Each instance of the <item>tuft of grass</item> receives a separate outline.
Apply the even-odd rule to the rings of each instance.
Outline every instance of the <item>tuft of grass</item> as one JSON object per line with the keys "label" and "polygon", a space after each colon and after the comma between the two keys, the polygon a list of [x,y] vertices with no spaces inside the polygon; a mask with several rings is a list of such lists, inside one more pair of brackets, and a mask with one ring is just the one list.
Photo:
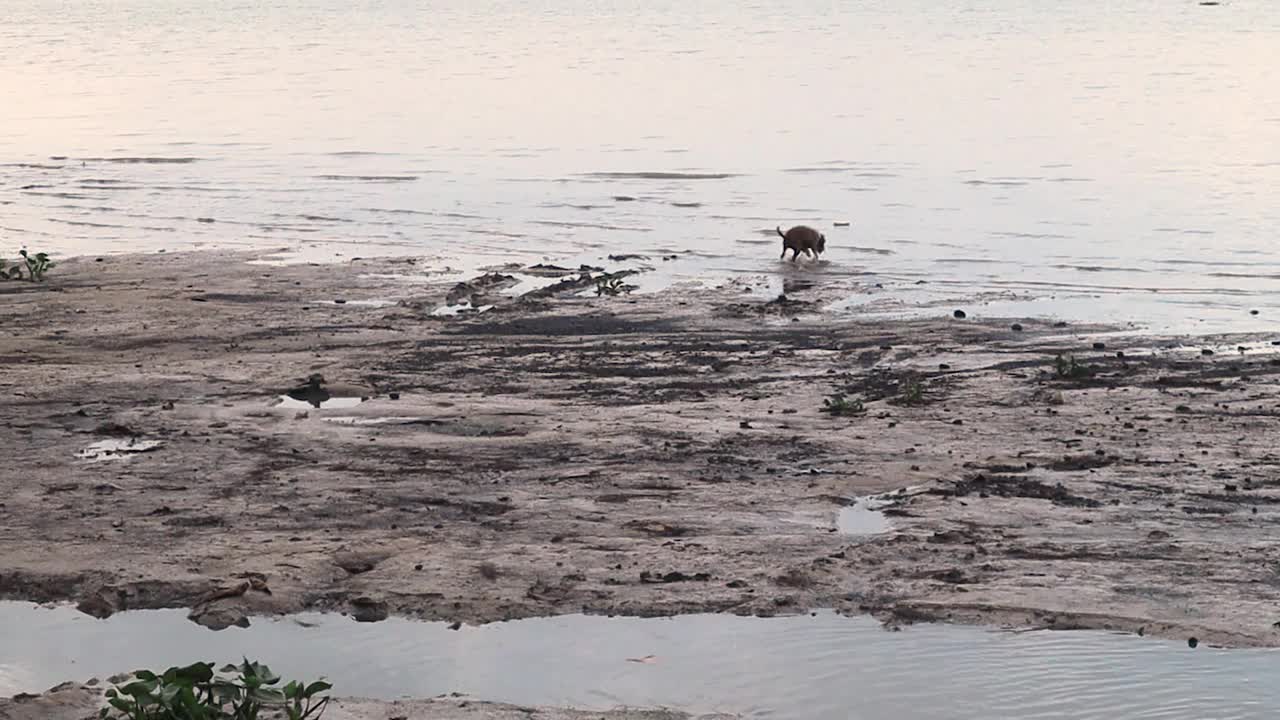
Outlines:
{"label": "tuft of grass", "polygon": [[836,416],[848,416],[861,414],[865,412],[865,406],[861,399],[855,398],[849,399],[840,393],[836,393],[823,400],[823,406],[819,411],[829,413]]}
{"label": "tuft of grass", "polygon": [[200,662],[184,667],[172,667],[160,674],[145,670],[134,671],[129,681],[108,689],[105,694],[108,706],[98,711],[101,720],[256,720],[269,717],[284,720],[316,720],[322,715],[330,700],[326,693],[332,686],[326,681],[317,681],[305,685],[294,680],[279,688],[280,677],[263,664],[244,659],[240,665],[227,665],[216,672],[212,663]]}
{"label": "tuft of grass", "polygon": [[596,280],[596,296],[617,296],[621,294],[629,294],[634,287],[625,283],[622,279],[617,277],[602,277]]}
{"label": "tuft of grass", "polygon": [[918,405],[923,403],[925,398],[925,388],[924,383],[917,379],[912,379],[906,382],[898,398],[899,404],[906,405]]}

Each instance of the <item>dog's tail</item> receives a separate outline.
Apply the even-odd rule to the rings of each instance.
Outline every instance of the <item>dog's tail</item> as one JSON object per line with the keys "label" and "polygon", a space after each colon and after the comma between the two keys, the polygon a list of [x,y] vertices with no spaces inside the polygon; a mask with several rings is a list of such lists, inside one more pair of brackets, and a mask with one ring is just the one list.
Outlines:
{"label": "dog's tail", "polygon": [[780,226],[779,225],[776,229],[777,234],[785,240],[786,236],[780,228]]}

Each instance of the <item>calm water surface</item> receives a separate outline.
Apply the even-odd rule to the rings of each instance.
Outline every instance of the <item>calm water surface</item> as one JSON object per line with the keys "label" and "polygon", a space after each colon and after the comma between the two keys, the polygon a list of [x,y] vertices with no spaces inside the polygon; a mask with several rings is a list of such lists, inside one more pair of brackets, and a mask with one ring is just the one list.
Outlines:
{"label": "calm water surface", "polygon": [[394,619],[362,625],[340,616],[309,614],[293,619],[255,619],[249,629],[232,628],[215,633],[189,622],[179,610],[128,612],[101,622],[69,608],[46,609],[0,601],[0,696],[21,691],[40,691],[69,678],[103,677],[125,669],[189,663],[193,646],[218,663],[246,656],[262,660],[287,677],[330,677],[342,696],[425,697],[456,691],[491,700],[604,709],[620,706],[669,706],[693,711],[742,713],[745,717],[796,720],[950,719],[1086,720],[1214,718],[1224,720],[1273,718],[1280,703],[1280,687],[1274,682],[1276,650],[1189,649],[1185,643],[1092,632],[991,632],[975,628],[932,625],[888,633],[870,618],[844,618],[831,614],[767,619],[714,615],[653,619],[566,616],[500,623],[451,631],[443,624]]}
{"label": "calm water surface", "polygon": [[0,16],[0,242],[68,254],[207,247],[288,248],[293,259],[412,254],[460,269],[512,259],[601,260],[610,253],[682,253],[649,282],[777,274],[779,244],[772,227],[805,221],[827,229],[833,273],[866,273],[903,304],[979,294],[992,301],[986,312],[1136,321],[1160,329],[1280,330],[1280,248],[1280,6],[1270,0],[1233,0],[1214,8],[1183,0],[1059,3],[1037,0],[858,2],[601,1],[217,0],[6,0]]}

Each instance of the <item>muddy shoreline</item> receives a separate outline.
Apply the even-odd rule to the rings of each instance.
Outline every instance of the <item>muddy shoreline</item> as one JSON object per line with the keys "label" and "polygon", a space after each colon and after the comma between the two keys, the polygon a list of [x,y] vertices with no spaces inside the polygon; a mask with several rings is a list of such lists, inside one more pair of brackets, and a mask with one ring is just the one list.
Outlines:
{"label": "muddy shoreline", "polygon": [[[0,426],[12,455],[0,477],[0,598],[74,603],[96,616],[133,608],[184,607],[209,626],[233,625],[249,614],[335,609],[371,621],[392,614],[468,623],[572,612],[639,615],[714,612],[767,615],[821,608],[875,615],[890,624],[937,620],[998,626],[1114,629],[1238,646],[1280,646],[1274,525],[1280,517],[1280,456],[1274,448],[1280,371],[1266,337],[1126,338],[1113,328],[1057,326],[1050,322],[950,318],[884,321],[821,312],[848,289],[791,276],[785,301],[762,299],[737,286],[600,297],[573,295],[592,286],[565,272],[566,286],[517,298],[501,294],[511,283],[478,279],[462,289],[408,260],[359,260],[340,266],[247,264],[244,254],[194,253],[62,262],[44,285],[0,283],[0,306],[10,331],[0,341]],[[836,514],[857,497],[892,492],[887,535],[854,538],[835,532]],[[314,375],[346,407],[312,407],[280,398]],[[434,314],[448,296],[494,307],[485,313]],[[822,411],[833,393],[862,401],[862,411],[843,415]]]}

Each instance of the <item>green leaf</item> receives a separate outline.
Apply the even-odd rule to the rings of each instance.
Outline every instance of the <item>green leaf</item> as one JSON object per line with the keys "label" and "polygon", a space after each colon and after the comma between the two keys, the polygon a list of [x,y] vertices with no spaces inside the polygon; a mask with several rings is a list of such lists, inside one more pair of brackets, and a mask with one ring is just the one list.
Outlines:
{"label": "green leaf", "polygon": [[209,682],[213,678],[214,674],[212,663],[203,662],[199,662],[180,668],[176,669],[179,677],[189,679],[197,683]]}
{"label": "green leaf", "polygon": [[263,704],[272,705],[281,705],[285,704],[286,700],[284,693],[277,689],[265,688],[257,688],[249,693],[249,697]]}
{"label": "green leaf", "polygon": [[310,697],[319,692],[323,692],[329,690],[333,687],[332,684],[325,681],[315,681],[306,687],[303,693],[304,697]]}
{"label": "green leaf", "polygon": [[136,698],[147,696],[155,692],[159,682],[153,680],[130,682],[119,689],[120,694],[128,695]]}
{"label": "green leaf", "polygon": [[146,670],[139,670],[134,672],[134,677],[143,681],[154,681],[158,679],[154,672]]}

